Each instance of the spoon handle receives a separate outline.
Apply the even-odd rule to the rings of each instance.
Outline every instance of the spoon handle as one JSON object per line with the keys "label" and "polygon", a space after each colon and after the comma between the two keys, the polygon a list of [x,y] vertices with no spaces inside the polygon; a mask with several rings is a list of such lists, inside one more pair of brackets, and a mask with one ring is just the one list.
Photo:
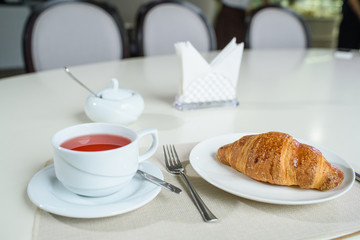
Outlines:
{"label": "spoon handle", "polygon": [[92,94],[97,97],[101,98],[101,96],[99,96],[94,92],[90,89],[78,79],[71,73],[68,67],[64,67],[65,71],[66,72],[67,72],[69,76],[83,87],[86,89]]}
{"label": "spoon handle", "polygon": [[137,174],[138,173],[146,179],[158,185],[168,189],[169,190],[173,192],[178,194],[182,192],[182,190],[177,187],[154,176],[148,173],[144,172],[140,170],[137,170]]}

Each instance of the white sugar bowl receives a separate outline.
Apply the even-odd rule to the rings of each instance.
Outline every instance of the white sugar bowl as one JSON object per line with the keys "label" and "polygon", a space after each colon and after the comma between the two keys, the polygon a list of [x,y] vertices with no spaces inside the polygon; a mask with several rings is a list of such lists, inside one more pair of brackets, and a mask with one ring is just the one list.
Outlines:
{"label": "white sugar bowl", "polygon": [[128,124],[136,121],[143,111],[144,109],[144,101],[141,95],[131,90],[119,88],[118,80],[114,78],[112,81],[112,87],[104,89],[97,93],[97,96],[91,94],[87,99],[85,106],[85,112],[88,117],[92,120],[96,122],[108,122],[113,123]]}

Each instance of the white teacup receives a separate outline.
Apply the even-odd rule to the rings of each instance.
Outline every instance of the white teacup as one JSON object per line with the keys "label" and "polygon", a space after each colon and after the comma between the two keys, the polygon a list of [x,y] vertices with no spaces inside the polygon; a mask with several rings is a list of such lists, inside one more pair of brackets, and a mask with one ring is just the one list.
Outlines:
{"label": "white teacup", "polygon": [[[128,184],[136,173],[139,162],[149,158],[154,154],[158,146],[158,135],[156,129],[146,129],[138,131],[119,125],[107,123],[90,123],[72,126],[58,131],[52,138],[52,142],[54,154],[54,162],[56,178],[69,190],[77,194],[87,196],[96,197],[108,195],[116,192]],[[92,148],[95,145],[89,146],[91,141],[101,141],[90,144],[103,144],[109,136],[101,136],[99,135],[111,135],[117,142],[117,136],[130,140],[127,145],[108,150],[88,151],[82,151],[70,149],[81,145]],[[149,149],[140,155],[139,152],[139,140],[146,135],[152,135],[152,143]],[[70,139],[78,138],[80,136],[88,136],[76,141]],[[68,146],[63,144],[68,141]]]}

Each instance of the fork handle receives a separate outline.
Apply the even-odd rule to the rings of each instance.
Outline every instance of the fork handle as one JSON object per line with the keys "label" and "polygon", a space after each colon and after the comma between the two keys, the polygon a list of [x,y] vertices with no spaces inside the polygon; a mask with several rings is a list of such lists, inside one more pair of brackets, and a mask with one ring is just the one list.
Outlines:
{"label": "fork handle", "polygon": [[182,172],[180,172],[180,174],[182,177],[187,186],[196,205],[205,222],[211,222],[216,221],[218,220],[216,216],[211,212],[202,200],[189,181],[186,175]]}

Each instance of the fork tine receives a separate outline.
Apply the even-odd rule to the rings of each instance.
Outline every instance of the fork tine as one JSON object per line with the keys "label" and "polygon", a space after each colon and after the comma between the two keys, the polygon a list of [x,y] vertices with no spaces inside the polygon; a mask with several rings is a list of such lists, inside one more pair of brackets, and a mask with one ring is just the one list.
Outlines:
{"label": "fork tine", "polygon": [[170,147],[173,145],[167,145],[167,152],[169,159],[169,164],[170,166],[174,166],[174,157],[172,152],[172,148]]}
{"label": "fork tine", "polygon": [[169,162],[169,158],[167,149],[167,145],[163,145],[163,149],[165,161],[166,166],[168,169],[170,165]]}
{"label": "fork tine", "polygon": [[168,145],[167,148],[170,159],[171,165],[174,165],[175,163],[173,151],[172,149],[173,145]]}

